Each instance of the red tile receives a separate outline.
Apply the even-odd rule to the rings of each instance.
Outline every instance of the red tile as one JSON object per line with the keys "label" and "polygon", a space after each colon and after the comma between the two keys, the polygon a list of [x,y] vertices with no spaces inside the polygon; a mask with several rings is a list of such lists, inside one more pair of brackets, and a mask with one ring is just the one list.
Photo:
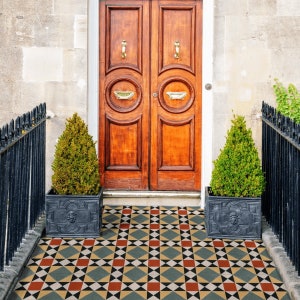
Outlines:
{"label": "red tile", "polygon": [[188,240],[183,240],[181,243],[182,247],[187,248],[193,247],[192,246],[192,241]]}
{"label": "red tile", "polygon": [[147,289],[149,291],[160,291],[160,282],[148,282]]}
{"label": "red tile", "polygon": [[40,263],[40,266],[51,266],[54,260],[53,258],[43,258]]}
{"label": "red tile", "polygon": [[265,267],[263,261],[259,260],[252,260],[252,264],[254,268],[264,268]]}
{"label": "red tile", "polygon": [[126,247],[128,242],[127,240],[117,240],[116,245],[118,247]]}
{"label": "red tile", "polygon": [[218,266],[221,268],[229,268],[230,266],[230,264],[228,260],[218,260]]}
{"label": "red tile", "polygon": [[158,224],[150,224],[150,229],[153,230],[159,230],[160,229],[160,225]]}
{"label": "red tile", "polygon": [[119,291],[121,290],[122,284],[121,282],[110,282],[108,286],[108,290],[111,291]]}
{"label": "red tile", "polygon": [[77,261],[76,266],[84,267],[89,265],[89,259],[85,258],[79,258]]}
{"label": "red tile", "polygon": [[224,289],[224,291],[230,292],[237,291],[237,287],[236,287],[235,283],[223,283]]}
{"label": "red tile", "polygon": [[114,267],[123,267],[125,264],[125,260],[123,259],[114,259],[113,264]]}
{"label": "red tile", "polygon": [[262,290],[266,292],[273,292],[275,291],[274,287],[272,283],[260,283]]}
{"label": "red tile", "polygon": [[84,282],[70,282],[68,290],[71,291],[80,291],[82,289],[83,283]]}
{"label": "red tile", "polygon": [[50,242],[50,246],[58,246],[62,243],[62,239],[58,238],[54,238],[56,239],[52,239]]}
{"label": "red tile", "polygon": [[256,243],[253,241],[246,241],[244,242],[245,246],[245,247],[250,248],[256,248]]}
{"label": "red tile", "polygon": [[132,210],[128,208],[124,208],[122,212],[123,214],[127,215],[131,214]]}
{"label": "red tile", "polygon": [[83,245],[86,247],[94,246],[95,242],[95,240],[93,239],[86,239],[85,241],[84,239]]}
{"label": "red tile", "polygon": [[214,240],[213,243],[214,247],[219,248],[223,248],[224,246],[224,242],[222,241]]}
{"label": "red tile", "polygon": [[179,215],[187,215],[187,211],[184,209],[179,209],[178,212]]}
{"label": "red tile", "polygon": [[190,292],[193,291],[197,291],[199,290],[199,286],[197,282],[187,282],[186,285],[186,291]]}
{"label": "red tile", "polygon": [[183,261],[183,263],[184,267],[189,268],[191,268],[195,267],[195,261],[191,259],[187,259]]}
{"label": "red tile", "polygon": [[151,209],[150,211],[150,215],[159,215],[160,212],[159,209]]}
{"label": "red tile", "polygon": [[149,242],[149,246],[152,247],[159,247],[160,245],[160,241],[158,240],[150,240]]}
{"label": "red tile", "polygon": [[189,230],[190,228],[188,224],[180,224],[179,226],[180,230],[184,230],[183,231],[185,230]]}
{"label": "red tile", "polygon": [[120,225],[120,229],[125,230],[129,229],[130,228],[130,224],[126,223],[121,223]]}
{"label": "red tile", "polygon": [[31,282],[29,286],[28,287],[28,291],[38,291],[42,289],[44,282]]}
{"label": "red tile", "polygon": [[158,259],[150,259],[148,262],[148,266],[151,267],[159,267],[160,265],[160,260]]}

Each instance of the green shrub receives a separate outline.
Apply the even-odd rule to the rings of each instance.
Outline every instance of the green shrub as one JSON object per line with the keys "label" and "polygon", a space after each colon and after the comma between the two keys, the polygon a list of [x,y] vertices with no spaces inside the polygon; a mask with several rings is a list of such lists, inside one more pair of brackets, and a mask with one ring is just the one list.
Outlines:
{"label": "green shrub", "polygon": [[285,88],[281,82],[280,83],[278,79],[275,79],[275,84],[273,85],[273,89],[276,97],[277,109],[277,111],[281,113],[281,114],[290,118],[296,123],[300,123],[300,96],[299,92],[296,87],[292,84],[289,84],[287,88]]}
{"label": "green shrub", "polygon": [[55,193],[67,195],[67,194],[78,195],[84,194],[89,195],[93,195],[98,194],[100,187],[100,180],[97,155],[94,142],[91,135],[89,135],[87,126],[76,112],[72,117],[67,120],[65,129],[59,138],[56,146],[54,158],[52,165],[53,174],[52,177],[52,187]]}
{"label": "green shrub", "polygon": [[245,118],[241,116],[234,116],[230,130],[227,133],[226,142],[218,157],[214,162],[214,167],[210,184],[213,194],[218,196],[239,197],[260,197],[265,187],[265,181],[260,162],[259,156],[252,137],[252,133],[251,129],[247,129]]}

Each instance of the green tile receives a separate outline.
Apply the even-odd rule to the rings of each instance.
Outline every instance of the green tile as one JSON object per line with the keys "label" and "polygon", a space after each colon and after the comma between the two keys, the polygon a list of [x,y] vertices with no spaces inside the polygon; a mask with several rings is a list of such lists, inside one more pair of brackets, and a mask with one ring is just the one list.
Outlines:
{"label": "green tile", "polygon": [[234,275],[234,276],[238,277],[244,281],[244,282],[248,282],[252,280],[256,275],[256,274],[251,272],[244,268],[240,268]]}
{"label": "green tile", "polygon": [[176,223],[178,223],[178,219],[177,215],[176,217],[169,215],[166,216],[161,218],[161,220],[165,223],[171,224],[174,223],[178,224]]}
{"label": "green tile", "polygon": [[94,251],[93,250],[93,255],[97,256],[98,257],[103,259],[104,258],[105,258],[113,253],[114,251],[112,250],[108,247],[102,246],[102,247]]}
{"label": "green tile", "polygon": [[237,259],[237,260],[241,260],[243,258],[247,255],[248,255],[248,251],[247,253],[246,248],[242,248],[245,250],[243,251],[238,248],[233,248],[232,250],[228,252],[228,255],[230,255]]}
{"label": "green tile", "polygon": [[137,215],[132,218],[132,219],[138,223],[146,223],[144,222],[149,220],[149,219],[148,215],[147,217],[142,214],[139,215]]}
{"label": "green tile", "polygon": [[140,240],[145,237],[148,236],[148,232],[143,230],[138,229],[134,230],[136,229],[130,231],[130,235],[134,237],[135,239]]}
{"label": "green tile", "polygon": [[145,300],[143,296],[142,298],[138,293],[134,292],[131,292],[133,293],[130,293],[126,296],[123,298],[121,299],[128,300]]}
{"label": "green tile", "polygon": [[165,232],[161,233],[161,237],[162,236],[167,239],[170,240],[172,240],[180,236],[179,235],[178,233],[173,231],[174,230],[166,230]]}
{"label": "green tile", "polygon": [[135,247],[127,252],[129,253],[127,254],[131,254],[129,255],[137,259],[137,258],[141,258],[140,257],[145,255],[146,253],[147,255],[147,251],[146,251],[140,247],[136,246],[138,247]]}
{"label": "green tile", "polygon": [[202,260],[205,260],[209,258],[216,253],[213,251],[208,250],[210,249],[204,248],[200,248],[199,250],[195,251],[195,254],[202,258],[204,259]]}
{"label": "green tile", "polygon": [[176,282],[176,280],[182,276],[183,276],[183,273],[178,271],[176,268],[169,267],[166,271],[162,273],[162,277],[163,276],[171,282]]}
{"label": "green tile", "polygon": [[137,281],[146,275],[147,274],[140,269],[141,268],[135,267],[133,268],[129,271],[124,273],[124,275],[131,279],[133,282],[136,281]]}
{"label": "green tile", "polygon": [[70,275],[71,274],[73,273],[68,270],[68,269],[64,267],[61,267],[57,269],[52,272],[49,273],[49,275],[55,279],[55,280],[59,282],[60,281],[62,281],[62,279]]}
{"label": "green tile", "polygon": [[87,273],[87,275],[91,278],[96,282],[99,281],[103,278],[104,278],[110,274],[111,273],[108,273],[104,268],[98,267],[100,268],[95,268],[95,269]]}
{"label": "green tile", "polygon": [[59,251],[60,255],[64,257],[64,258],[68,258],[74,256],[74,255],[79,253],[79,251],[77,250],[78,249],[71,246],[68,247]]}
{"label": "green tile", "polygon": [[168,248],[162,252],[163,255],[170,259],[172,259],[178,256],[181,252],[180,252],[174,248],[170,247]]}
{"label": "green tile", "polygon": [[99,293],[95,292],[91,292],[90,294],[83,297],[80,297],[81,300],[105,300],[106,298],[107,297],[102,297]]}
{"label": "green tile", "polygon": [[242,299],[245,300],[261,300],[266,298],[262,298],[257,295],[254,293],[249,291],[249,293]]}
{"label": "green tile", "polygon": [[181,296],[174,292],[171,292],[171,293],[163,298],[165,300],[186,300],[186,298],[181,297]]}
{"label": "green tile", "polygon": [[210,268],[208,267],[206,268],[202,271],[197,274],[205,280],[205,281],[210,282],[214,281],[216,278],[220,276],[220,273],[216,272]]}

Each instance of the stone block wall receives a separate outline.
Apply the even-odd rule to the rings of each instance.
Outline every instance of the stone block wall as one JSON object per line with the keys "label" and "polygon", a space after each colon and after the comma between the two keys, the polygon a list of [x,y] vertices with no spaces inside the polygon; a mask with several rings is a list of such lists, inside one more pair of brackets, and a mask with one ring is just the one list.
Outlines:
{"label": "stone block wall", "polygon": [[[55,114],[55,118],[47,120],[47,183],[49,187],[50,167],[56,141],[64,126],[65,118],[77,111],[86,121],[88,113],[87,88],[88,49],[87,45],[88,29],[88,7],[90,0],[0,0],[0,126],[18,115],[31,109],[41,102],[47,102],[47,108]],[[259,148],[261,143],[261,121],[260,117],[261,101],[265,100],[275,106],[275,98],[272,87],[275,77],[285,84],[293,83],[300,89],[300,33],[300,0],[214,0],[214,22],[213,107],[213,136],[212,155],[215,159],[224,143],[226,134],[233,113],[245,115],[249,126],[253,129],[253,135]]]}
{"label": "stone block wall", "polygon": [[55,113],[55,118],[47,121],[47,159],[48,163],[47,174],[48,181],[47,186],[49,186],[50,165],[57,137],[61,133],[66,118],[76,111],[86,120],[87,112],[87,1],[79,0],[0,0],[0,112],[0,125],[4,124],[13,118],[31,109],[41,102],[47,102],[47,109]]}
{"label": "stone block wall", "polygon": [[260,149],[261,141],[261,121],[260,116],[261,102],[264,100],[270,104],[276,106],[275,97],[272,86],[276,77],[286,85],[293,82],[300,90],[300,57],[299,53],[300,47],[300,2],[296,0],[215,0],[214,47],[214,88],[213,92],[214,130],[214,142],[213,157],[217,156],[220,148],[224,146],[226,131],[230,125],[231,117],[233,113],[245,115],[248,124],[252,129],[256,144]]}

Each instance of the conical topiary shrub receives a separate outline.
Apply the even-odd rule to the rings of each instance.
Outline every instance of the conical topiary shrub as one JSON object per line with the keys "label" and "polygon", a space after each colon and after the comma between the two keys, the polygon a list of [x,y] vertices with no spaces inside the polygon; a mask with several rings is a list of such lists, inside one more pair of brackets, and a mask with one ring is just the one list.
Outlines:
{"label": "conical topiary shrub", "polygon": [[100,180],[98,162],[95,146],[91,135],[89,135],[87,126],[76,112],[71,118],[67,119],[66,126],[64,131],[59,138],[56,147],[54,159],[52,166],[53,173],[52,178],[52,188],[54,193],[64,195],[95,195],[99,193],[100,185]]}
{"label": "conical topiary shrub", "polygon": [[265,187],[265,181],[260,162],[259,156],[252,137],[252,133],[251,129],[247,129],[245,118],[241,116],[234,116],[230,130],[227,132],[226,143],[224,147],[221,151],[218,157],[214,162],[214,167],[210,184],[213,195],[232,197],[260,197]]}

